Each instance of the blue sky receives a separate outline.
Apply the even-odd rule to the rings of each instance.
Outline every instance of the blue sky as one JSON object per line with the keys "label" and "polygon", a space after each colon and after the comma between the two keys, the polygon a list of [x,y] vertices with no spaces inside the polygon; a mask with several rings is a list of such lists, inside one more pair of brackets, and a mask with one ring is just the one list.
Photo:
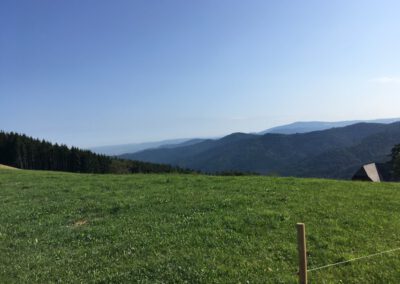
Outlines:
{"label": "blue sky", "polygon": [[304,120],[323,120],[327,121],[400,117],[400,16],[400,1],[294,1],[176,0],[150,1],[51,0],[29,1],[1,0],[0,5],[0,129],[21,132],[37,137],[82,147],[179,138],[216,136],[238,131],[247,132],[260,131],[275,125]]}

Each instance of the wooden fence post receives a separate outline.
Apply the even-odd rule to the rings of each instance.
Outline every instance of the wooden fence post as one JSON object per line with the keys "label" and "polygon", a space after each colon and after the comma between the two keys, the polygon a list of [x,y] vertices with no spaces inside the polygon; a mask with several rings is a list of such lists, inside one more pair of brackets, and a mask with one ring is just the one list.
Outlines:
{"label": "wooden fence post", "polygon": [[307,284],[307,256],[306,245],[305,224],[303,223],[298,223],[296,224],[297,232],[298,249],[299,261],[299,283],[302,284]]}

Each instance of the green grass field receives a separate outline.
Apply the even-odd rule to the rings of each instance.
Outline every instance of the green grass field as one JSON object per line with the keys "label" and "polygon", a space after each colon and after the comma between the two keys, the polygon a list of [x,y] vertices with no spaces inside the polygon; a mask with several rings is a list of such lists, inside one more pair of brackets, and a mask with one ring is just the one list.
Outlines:
{"label": "green grass field", "polygon": [[[50,282],[87,283],[296,283],[297,259],[295,223],[300,221],[306,223],[310,268],[390,249],[400,247],[400,184],[378,184],[310,179],[258,177],[219,177],[196,175],[97,175],[1,170],[0,178],[0,283],[46,283]],[[308,274],[311,283],[397,283],[400,278],[400,251]]]}

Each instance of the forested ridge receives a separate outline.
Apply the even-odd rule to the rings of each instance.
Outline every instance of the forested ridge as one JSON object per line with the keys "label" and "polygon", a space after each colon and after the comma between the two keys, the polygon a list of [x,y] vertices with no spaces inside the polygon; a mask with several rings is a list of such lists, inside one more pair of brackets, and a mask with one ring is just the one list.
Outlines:
{"label": "forested ridge", "polygon": [[83,150],[76,147],[69,147],[65,145],[53,144],[47,141],[33,138],[22,134],[0,131],[0,163],[22,169],[46,170],[88,173],[157,173],[180,172],[190,172],[180,168],[167,165],[119,159],[103,155],[96,154],[88,150]]}
{"label": "forested ridge", "polygon": [[120,155],[123,158],[158,163],[164,163],[193,169],[208,173],[229,172],[249,172],[262,174],[286,176],[330,178],[339,179],[351,179],[355,172],[363,165],[374,162],[379,163],[385,163],[389,161],[392,147],[400,142],[400,122],[389,124],[367,123],[360,123],[344,127],[306,133],[285,135],[281,134],[271,134],[259,135],[239,133],[235,133],[216,140],[208,140],[192,145],[170,149],[151,149],[131,154]]}

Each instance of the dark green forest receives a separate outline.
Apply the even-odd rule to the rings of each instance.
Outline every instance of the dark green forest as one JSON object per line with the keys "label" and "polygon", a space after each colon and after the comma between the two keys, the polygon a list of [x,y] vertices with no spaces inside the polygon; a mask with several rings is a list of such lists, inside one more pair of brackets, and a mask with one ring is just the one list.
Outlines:
{"label": "dark green forest", "polygon": [[6,132],[0,131],[0,163],[22,169],[61,171],[87,173],[164,173],[175,172],[186,173],[190,171],[167,165],[135,161],[130,161],[97,154],[90,151],[64,145],[55,144],[42,140],[32,138],[25,135],[12,132]]}
{"label": "dark green forest", "polygon": [[400,178],[400,144],[397,144],[392,150],[392,160],[393,172],[395,177]]}
{"label": "dark green forest", "polygon": [[400,142],[400,122],[389,124],[361,123],[339,128],[335,128],[307,133],[286,135],[280,134],[268,134],[262,135],[235,133],[216,140],[206,140],[196,144],[168,149],[163,148],[151,149],[131,154],[121,155],[121,158],[157,163],[164,163],[197,170],[208,173],[239,172],[248,172],[271,175],[344,179],[351,179],[355,172],[366,163],[385,163],[389,161],[392,147]]}

